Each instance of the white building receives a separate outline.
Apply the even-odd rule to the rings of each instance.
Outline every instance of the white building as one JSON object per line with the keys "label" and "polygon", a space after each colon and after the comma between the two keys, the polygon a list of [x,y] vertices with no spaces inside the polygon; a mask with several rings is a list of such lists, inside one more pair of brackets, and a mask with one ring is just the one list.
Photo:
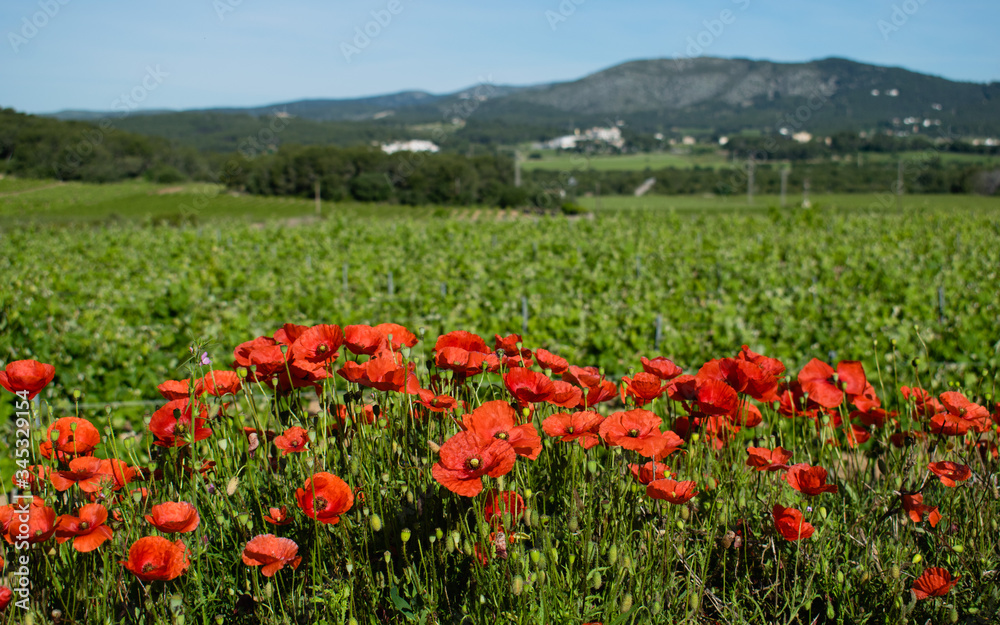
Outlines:
{"label": "white building", "polygon": [[434,153],[439,152],[440,148],[431,141],[423,140],[411,140],[407,141],[399,141],[387,144],[381,144],[382,151],[388,154],[392,154],[396,152],[404,151],[413,152],[430,152]]}

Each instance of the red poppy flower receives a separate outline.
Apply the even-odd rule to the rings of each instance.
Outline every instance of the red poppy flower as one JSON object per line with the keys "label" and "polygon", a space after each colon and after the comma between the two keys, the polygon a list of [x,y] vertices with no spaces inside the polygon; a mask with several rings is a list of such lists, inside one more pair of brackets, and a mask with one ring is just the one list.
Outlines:
{"label": "red poppy flower", "polygon": [[290,346],[295,342],[302,333],[309,329],[309,326],[286,323],[281,328],[274,332],[273,337],[274,341],[279,344]]}
{"label": "red poppy flower", "polygon": [[457,347],[447,346],[436,352],[435,364],[438,369],[451,370],[462,376],[468,377],[481,373],[484,369],[484,363],[487,362],[488,354],[481,352],[470,351]]}
{"label": "red poppy flower", "polygon": [[601,403],[618,398],[618,390],[615,384],[608,380],[600,380],[597,384],[591,387],[587,387],[586,393],[581,400],[578,407],[584,409],[592,408]]}
{"label": "red poppy flower", "polygon": [[35,496],[29,504],[24,500],[6,507],[10,512],[10,517],[5,510],[3,516],[6,527],[4,537],[10,545],[22,541],[31,544],[46,542],[55,533],[56,517],[55,509],[46,506],[44,500]]}
{"label": "red poppy flower", "polygon": [[[195,382],[195,394],[200,396],[203,392],[213,396],[220,397],[228,394],[235,395],[241,390],[242,381],[236,371],[219,370],[206,373],[204,377]],[[187,392],[184,395],[175,399],[183,399],[187,397]]]}
{"label": "red poppy flower", "polygon": [[943,596],[949,592],[953,586],[954,587],[961,577],[957,575],[953,578],[949,572],[942,568],[932,567],[926,569],[920,577],[915,580],[911,589],[918,600]]}
{"label": "red poppy flower", "polygon": [[266,577],[270,577],[287,564],[291,565],[292,569],[297,569],[302,560],[301,556],[297,556],[298,546],[292,539],[277,537],[271,534],[257,535],[247,543],[242,554],[242,561],[249,566],[262,566],[262,574]]}
{"label": "red poppy flower", "polygon": [[[406,376],[406,369],[393,358],[389,352],[377,356],[366,363],[367,384],[362,384],[383,391],[401,392],[404,388]],[[414,363],[410,363],[412,368]]]}
{"label": "red poppy flower", "polygon": [[905,495],[901,495],[901,503],[903,509],[914,523],[922,522],[924,514],[928,514],[928,520],[932,527],[936,527],[942,517],[937,507],[923,504],[923,494]]}
{"label": "red poppy flower", "polygon": [[988,409],[970,401],[963,395],[957,392],[946,392],[938,396],[944,409],[931,417],[931,432],[952,436],[960,436],[972,429],[979,433],[985,433],[988,428],[990,415]]}
{"label": "red poppy flower", "polygon": [[547,401],[552,398],[555,392],[555,387],[552,381],[542,373],[523,368],[513,368],[502,377],[508,390],[518,403],[523,405]]}
{"label": "red poppy flower", "polygon": [[124,461],[117,459],[107,459],[102,461],[99,473],[109,476],[114,491],[118,491],[126,485],[139,478],[139,471],[134,467],[130,466]]}
{"label": "red poppy flower", "polygon": [[553,380],[554,391],[552,397],[547,401],[551,404],[562,408],[573,409],[580,405],[583,398],[582,390],[580,388],[562,380]]}
{"label": "red poppy flower", "polygon": [[516,454],[532,460],[536,459],[541,450],[542,445],[540,437],[532,424],[517,425],[515,410],[507,402],[495,400],[483,404],[471,412],[463,416],[462,424],[467,430],[476,434],[484,445],[488,445],[493,439],[503,440],[510,444]]}
{"label": "red poppy flower", "polygon": [[632,397],[636,405],[640,407],[656,399],[666,391],[667,387],[662,385],[661,379],[652,373],[642,372],[636,374],[631,378],[623,375],[621,389],[621,399],[624,404],[626,401],[626,397]]}
{"label": "red poppy flower", "polygon": [[613,413],[601,423],[599,430],[602,439],[610,446],[618,446],[635,451],[641,455],[658,460],[670,454],[684,443],[673,431],[661,432],[660,427],[662,419],[650,411],[642,409],[629,410],[631,411]]}
{"label": "red poppy flower", "polygon": [[779,446],[772,450],[761,448],[751,447],[747,449],[748,457],[746,463],[747,466],[754,467],[756,471],[775,471],[788,469],[787,461],[791,458],[792,453]]}
{"label": "red poppy flower", "polygon": [[190,393],[190,386],[188,378],[183,380],[169,380],[162,383],[157,387],[163,398],[169,401],[189,397]]}
{"label": "red poppy flower", "polygon": [[350,325],[343,328],[344,344],[350,352],[356,355],[372,355],[385,345],[385,336],[373,327],[366,325]]}
{"label": "red poppy flower", "polygon": [[561,374],[562,380],[586,388],[595,388],[599,386],[604,379],[597,367],[579,367],[575,366],[569,366],[567,370]]}
{"label": "red poppy flower", "polygon": [[[51,442],[51,447],[54,451],[71,456],[82,456],[92,454],[96,447],[100,442],[100,435],[95,426],[85,419],[74,417],[65,417],[57,420],[48,427],[46,434],[46,442]],[[51,454],[47,455],[43,453],[43,457],[51,459]]]}
{"label": "red poppy flower", "polygon": [[380,333],[393,351],[400,351],[402,347],[412,348],[419,342],[418,338],[404,326],[393,323],[383,323],[374,326],[374,330]]}
{"label": "red poppy flower", "polygon": [[321,324],[312,327],[301,333],[289,349],[288,360],[296,362],[304,369],[313,370],[323,367],[339,357],[339,350],[344,341],[343,331],[338,325]]}
{"label": "red poppy flower", "polygon": [[6,610],[4,609],[9,605],[13,598],[13,591],[9,588],[5,586],[0,586],[0,611]]}
{"label": "red poppy flower", "polygon": [[550,371],[552,375],[561,375],[569,368],[569,364],[567,360],[547,350],[539,348],[535,352],[535,358],[539,366]]}
{"label": "red poppy flower", "polygon": [[809,538],[814,533],[815,529],[812,525],[804,521],[802,513],[798,510],[789,508],[785,508],[775,503],[772,513],[776,528],[781,535],[788,541],[795,541]]}
{"label": "red poppy flower", "polygon": [[69,469],[56,471],[49,474],[51,482],[56,490],[60,492],[66,491],[75,484],[79,484],[80,488],[85,492],[92,493],[99,491],[102,485],[102,480],[108,483],[112,481],[111,476],[102,473],[104,461],[98,458],[88,456],[75,458],[69,462]]}
{"label": "red poppy flower", "polygon": [[718,361],[720,380],[725,382],[739,393],[744,393],[759,401],[770,402],[775,400],[778,381],[777,377],[752,362],[736,358],[726,358]]}
{"label": "red poppy flower", "polygon": [[890,413],[880,407],[872,407],[865,411],[859,410],[852,411],[849,416],[850,419],[859,421],[867,427],[883,428],[885,424],[895,417],[895,412]]}
{"label": "red poppy flower", "polygon": [[845,392],[849,395],[859,395],[863,393],[867,385],[867,380],[861,363],[857,361],[842,361],[838,363],[836,371],[828,364],[814,358],[802,368],[797,378],[804,391],[809,394],[809,398],[825,408],[837,408],[843,401]]}
{"label": "red poppy flower", "polygon": [[73,538],[73,548],[79,552],[84,553],[96,550],[103,543],[113,537],[113,531],[105,525],[108,515],[107,509],[102,504],[86,504],[77,511],[77,516],[64,515],[60,516],[57,522],[55,535],[58,543],[63,543]]}
{"label": "red poppy flower", "polygon": [[458,330],[440,336],[435,344],[434,351],[439,352],[443,349],[449,347],[456,347],[466,351],[484,353],[488,353],[491,351],[481,337],[466,331]]}
{"label": "red poppy flower", "polygon": [[[29,465],[26,469],[28,477],[24,480],[23,474],[19,477],[16,473],[12,475],[11,482],[13,485],[23,490],[29,490],[38,495],[43,485],[47,483],[49,474],[44,465],[40,464],[38,465]],[[27,489],[24,488],[23,481],[28,483]],[[51,454],[49,454],[48,458],[51,458]]]}
{"label": "red poppy flower", "polygon": [[167,581],[175,579],[187,571],[190,565],[186,547],[181,540],[174,542],[159,536],[149,536],[138,539],[130,548],[128,560],[119,562],[141,580],[146,581]]}
{"label": "red poppy flower", "polygon": [[[207,407],[196,402],[192,405],[188,398],[170,401],[152,415],[148,428],[155,438],[154,445],[166,447],[182,447],[187,445],[190,441],[192,429],[194,441],[199,441],[207,438],[212,435],[212,430],[204,425],[208,415]],[[194,423],[192,428],[192,420],[193,408],[197,408],[199,416],[194,418]]]}
{"label": "red poppy flower", "polygon": [[641,484],[647,485],[654,481],[675,477],[674,473],[670,473],[668,466],[660,462],[651,461],[644,464],[629,464],[629,468],[633,478]]}
{"label": "red poppy flower", "polygon": [[456,399],[448,395],[435,395],[432,390],[420,389],[418,394],[419,398],[417,403],[423,406],[432,412],[439,413],[448,412],[453,410],[457,407],[458,403]]}
{"label": "red poppy flower", "polygon": [[274,525],[281,526],[289,524],[293,522],[293,520],[289,514],[286,506],[282,506],[279,508],[269,508],[268,514],[263,516],[263,520]]}
{"label": "red poppy flower", "polygon": [[543,431],[549,436],[558,437],[565,442],[570,442],[577,440],[584,449],[591,449],[599,443],[599,428],[604,419],[603,415],[590,411],[580,411],[572,414],[562,413],[557,413],[545,419],[542,424]]}
{"label": "red poppy flower", "polygon": [[699,493],[694,489],[696,485],[694,481],[677,481],[670,479],[659,479],[651,482],[647,485],[646,494],[651,498],[663,500],[676,505],[684,504]]}
{"label": "red poppy flower", "polygon": [[881,407],[881,402],[877,395],[873,386],[869,383],[867,383],[864,391],[859,395],[853,395],[849,396],[849,401],[854,404],[858,411],[867,412]]}
{"label": "red poppy flower", "polygon": [[828,474],[826,469],[818,466],[811,466],[806,463],[791,465],[781,479],[785,481],[794,489],[799,491],[808,496],[815,496],[825,492],[835,493],[839,488],[835,485],[825,483]]}
{"label": "red poppy flower", "polygon": [[200,517],[196,508],[188,502],[165,502],[152,507],[151,514],[145,516],[146,520],[158,530],[165,533],[186,533],[194,531],[200,525]]}
{"label": "red poppy flower", "polygon": [[26,392],[28,401],[32,399],[52,381],[54,377],[55,369],[53,365],[41,363],[35,360],[21,360],[8,363],[3,371],[0,371],[0,386],[15,394]]}
{"label": "red poppy flower", "polygon": [[643,367],[644,372],[657,376],[660,380],[667,381],[674,379],[682,374],[683,370],[669,359],[660,356],[653,359],[649,359],[641,356],[640,361]]}
{"label": "red poppy flower", "polygon": [[307,479],[303,487],[296,490],[296,497],[298,504],[308,518],[313,518],[322,523],[335,525],[339,522],[340,516],[350,510],[354,501],[354,495],[350,487],[338,476],[325,472],[319,472]]}
{"label": "red poppy flower", "polygon": [[482,440],[475,432],[464,431],[456,434],[447,440],[439,449],[439,461],[432,466],[432,476],[446,488],[459,495],[471,497],[480,493],[483,489],[482,476],[499,477],[507,474],[512,470],[517,458],[513,448],[507,441],[499,439]]}
{"label": "red poppy flower", "polygon": [[248,371],[247,380],[252,382],[265,380],[283,369],[286,361],[281,347],[273,338],[261,336],[251,341],[246,342],[238,346],[234,351],[234,367],[243,367]]}
{"label": "red poppy flower", "polygon": [[746,400],[740,400],[737,406],[734,410],[728,417],[729,421],[734,427],[735,431],[739,431],[742,428],[754,428],[762,423],[762,416],[760,410],[753,404]]}
{"label": "red poppy flower", "polygon": [[282,451],[282,455],[287,455],[291,453],[304,452],[309,441],[308,430],[298,426],[294,426],[285,430],[285,432],[274,439],[275,446]]}
{"label": "red poppy flower", "polygon": [[754,363],[764,371],[770,374],[776,378],[778,378],[785,372],[786,368],[778,359],[767,357],[750,350],[747,345],[743,345],[740,352],[736,356],[737,359],[744,360]]}
{"label": "red poppy flower", "polygon": [[970,467],[949,461],[929,463],[929,470],[938,476],[942,484],[948,487],[956,487],[958,482],[963,482],[969,479],[972,473]]}
{"label": "red poppy flower", "polygon": [[484,516],[486,520],[496,527],[503,527],[502,521],[504,513],[509,513],[513,522],[516,523],[521,517],[527,508],[521,495],[514,491],[501,491],[491,490],[486,493],[484,508]]}

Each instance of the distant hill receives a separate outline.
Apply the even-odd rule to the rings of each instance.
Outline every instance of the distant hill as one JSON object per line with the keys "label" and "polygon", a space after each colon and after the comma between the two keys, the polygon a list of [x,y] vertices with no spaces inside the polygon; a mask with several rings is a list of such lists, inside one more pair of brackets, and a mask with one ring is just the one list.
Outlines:
{"label": "distant hill", "polygon": [[[293,116],[300,131],[289,132],[281,141],[336,143],[415,136],[414,126],[460,122],[446,137],[460,147],[468,143],[508,143],[545,138],[581,127],[622,122],[632,133],[685,132],[727,134],[748,131],[775,132],[783,128],[824,134],[845,130],[889,130],[933,136],[1000,136],[1000,83],[981,84],[956,82],[899,68],[883,67],[836,58],[800,63],[789,63],[705,57],[690,59],[632,60],[573,81],[526,87],[484,85],[441,96],[417,90],[357,99],[291,101],[253,108],[226,108],[178,113],[151,111],[119,120],[122,129],[160,136],[210,149],[232,149],[253,118],[280,112]],[[53,115],[62,119],[96,119],[101,113],[66,111]]]}

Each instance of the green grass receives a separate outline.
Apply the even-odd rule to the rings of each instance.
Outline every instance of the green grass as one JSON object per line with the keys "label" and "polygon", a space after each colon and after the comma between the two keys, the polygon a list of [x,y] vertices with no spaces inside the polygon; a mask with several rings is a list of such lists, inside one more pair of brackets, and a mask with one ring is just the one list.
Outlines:
{"label": "green grass", "polygon": [[[315,217],[315,200],[302,198],[252,196],[235,194],[218,185],[199,183],[167,185],[136,181],[101,185],[75,182],[56,185],[51,181],[14,180],[8,179],[0,183],[10,183],[12,188],[37,189],[26,193],[4,197],[0,190],[0,224],[66,224],[107,221],[178,223],[184,220],[218,222],[232,219],[256,221]],[[404,213],[418,215],[429,215],[434,209],[368,205],[351,202],[342,203],[323,202],[322,209],[328,215],[332,213],[366,216],[391,217]]]}
{"label": "green grass", "polygon": [[[751,205],[746,195],[711,196],[668,196],[648,195],[643,197],[625,196],[581,197],[578,202],[588,209],[614,212],[640,210],[719,213],[723,212],[748,213],[765,213],[780,206],[780,195],[755,195]],[[900,207],[904,210],[932,211],[957,210],[1000,210],[1000,197],[941,195],[904,195],[900,200]],[[815,208],[824,212],[855,211],[866,211],[895,212],[897,204],[895,196],[867,194],[810,194],[810,200]],[[802,199],[801,193],[787,195],[786,205],[790,211],[800,207]]]}
{"label": "green grass", "polygon": [[543,152],[542,160],[526,159],[521,166],[527,171],[536,170],[569,171],[594,169],[600,171],[642,171],[647,169],[654,170],[671,167],[677,168],[708,167],[719,169],[725,167],[728,162],[724,156],[716,153],[706,153],[685,155],[666,152],[643,154],[607,155],[589,156],[578,154]]}

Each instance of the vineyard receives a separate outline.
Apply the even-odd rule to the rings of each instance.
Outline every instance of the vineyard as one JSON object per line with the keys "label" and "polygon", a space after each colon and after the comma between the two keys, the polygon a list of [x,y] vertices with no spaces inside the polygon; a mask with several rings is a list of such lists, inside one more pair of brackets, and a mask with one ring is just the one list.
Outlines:
{"label": "vineyard", "polygon": [[[93,187],[93,200],[70,200],[66,190],[19,187],[1,201],[0,355],[3,396],[0,477],[32,492],[30,552],[16,551],[18,506],[1,507],[9,588],[17,556],[29,553],[35,623],[648,623],[829,623],[946,622],[989,623],[1000,610],[997,471],[1000,350],[1000,202],[978,198],[910,198],[895,207],[866,198],[820,197],[811,209],[781,208],[769,197],[751,209],[728,200],[601,198],[602,208],[580,218],[498,211],[343,205],[314,217],[310,201],[234,197],[204,188],[135,186]],[[212,192],[211,201],[180,220],[178,207]],[[18,462],[21,447],[32,450],[30,468]]]}

